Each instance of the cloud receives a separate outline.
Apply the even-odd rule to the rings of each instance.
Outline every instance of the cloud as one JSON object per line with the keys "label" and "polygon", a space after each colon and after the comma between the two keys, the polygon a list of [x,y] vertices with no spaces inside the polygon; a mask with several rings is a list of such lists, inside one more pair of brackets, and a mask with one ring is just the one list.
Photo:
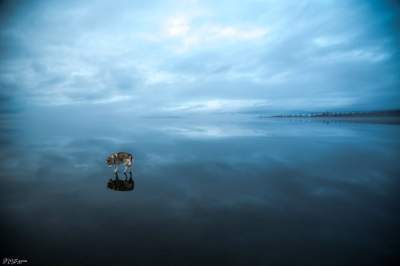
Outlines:
{"label": "cloud", "polygon": [[212,26],[209,32],[214,34],[216,38],[230,38],[238,40],[255,39],[261,38],[265,36],[267,33],[267,29],[260,27],[249,28],[247,29],[243,28],[243,29],[230,26]]}
{"label": "cloud", "polygon": [[250,1],[245,3],[221,1],[152,1],[144,3],[125,1],[114,4],[101,0],[93,2],[56,2],[47,0],[39,2],[19,2],[5,7],[9,12],[1,12],[0,41],[0,84],[10,102],[29,105],[105,104],[110,103],[140,106],[140,111],[210,112],[254,110],[313,108],[397,108],[400,96],[398,72],[400,68],[399,47],[399,32],[396,26],[399,8],[393,8],[389,3],[356,1],[345,2],[325,1]]}
{"label": "cloud", "polygon": [[249,100],[251,99],[246,100],[218,99],[212,99],[210,100],[185,102],[171,107],[166,107],[165,111],[203,112],[235,112],[247,110],[249,109],[263,107],[268,105],[268,102],[261,100]]}
{"label": "cloud", "polygon": [[173,37],[186,35],[190,28],[190,27],[188,23],[185,19],[186,18],[178,17],[174,17],[169,19],[168,20],[166,24],[167,24],[165,31],[166,35],[170,37]]}
{"label": "cloud", "polygon": [[[190,52],[192,49],[204,46],[212,47],[219,46],[223,43],[232,42],[255,41],[264,38],[268,32],[267,28],[258,26],[246,27],[240,27],[228,25],[222,25],[213,23],[209,23],[195,27],[193,27],[184,17],[175,17],[167,19],[167,26],[164,31],[164,35],[168,38],[173,38],[179,40],[173,51],[180,53],[185,52]],[[161,39],[157,41],[166,41]],[[155,36],[153,39],[157,39]]]}
{"label": "cloud", "polygon": [[349,38],[349,37],[346,38],[342,36],[320,36],[313,39],[314,44],[320,47],[328,47],[338,45],[345,43],[346,43]]}

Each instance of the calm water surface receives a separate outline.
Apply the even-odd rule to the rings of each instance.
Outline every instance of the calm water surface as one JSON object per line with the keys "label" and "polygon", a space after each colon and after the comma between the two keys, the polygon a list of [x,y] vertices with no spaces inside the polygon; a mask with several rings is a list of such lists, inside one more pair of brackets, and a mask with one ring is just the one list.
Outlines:
{"label": "calm water surface", "polygon": [[[0,168],[2,249],[2,256],[29,260],[27,265],[381,265],[397,261],[396,253],[400,251],[398,227],[399,223],[400,159],[399,125],[331,123],[263,119],[238,116],[224,116],[213,118],[157,118],[113,119],[109,117],[88,117],[83,113],[68,119],[61,115],[57,117],[11,118],[2,123]],[[135,186],[133,191],[119,192],[108,189],[107,182],[112,176],[112,170],[103,163],[107,155],[115,151],[129,151],[136,155],[134,176]]]}

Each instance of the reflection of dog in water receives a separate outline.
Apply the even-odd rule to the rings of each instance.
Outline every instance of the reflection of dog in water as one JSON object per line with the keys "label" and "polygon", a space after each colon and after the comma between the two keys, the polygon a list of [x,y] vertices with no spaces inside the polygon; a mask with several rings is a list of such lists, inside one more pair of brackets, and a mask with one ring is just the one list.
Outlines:
{"label": "reflection of dog in water", "polygon": [[118,173],[119,165],[122,164],[124,165],[124,174],[126,179],[128,178],[127,174],[128,168],[129,170],[130,177],[132,180],[132,169],[134,160],[134,156],[132,154],[125,152],[120,152],[116,153],[113,153],[109,156],[107,157],[106,162],[109,167],[110,167],[114,166],[114,173],[116,178],[118,178]]}
{"label": "reflection of dog in water", "polygon": [[132,178],[130,178],[126,180],[121,180],[117,178],[115,179],[110,179],[107,184],[107,187],[114,190],[121,191],[129,191],[134,189],[135,184]]}

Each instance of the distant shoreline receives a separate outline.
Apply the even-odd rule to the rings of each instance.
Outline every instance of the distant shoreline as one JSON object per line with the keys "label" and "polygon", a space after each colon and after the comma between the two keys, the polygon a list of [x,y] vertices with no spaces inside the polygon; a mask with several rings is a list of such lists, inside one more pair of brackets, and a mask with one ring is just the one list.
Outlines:
{"label": "distant shoreline", "polygon": [[302,113],[286,114],[265,116],[261,116],[261,118],[275,118],[292,119],[310,121],[333,122],[348,122],[371,123],[394,124],[400,124],[400,110],[389,110],[385,111],[380,111],[358,112],[306,112]]}

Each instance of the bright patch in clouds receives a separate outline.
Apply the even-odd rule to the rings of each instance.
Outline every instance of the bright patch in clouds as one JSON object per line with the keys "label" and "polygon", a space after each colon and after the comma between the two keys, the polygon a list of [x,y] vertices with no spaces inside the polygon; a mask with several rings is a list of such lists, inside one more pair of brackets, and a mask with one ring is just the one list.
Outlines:
{"label": "bright patch in clouds", "polygon": [[172,37],[187,35],[185,34],[189,31],[190,27],[188,23],[185,18],[181,17],[174,17],[169,19],[168,19],[166,24],[167,24],[165,31],[167,35],[167,36]]}
{"label": "bright patch in clouds", "polygon": [[[222,43],[227,42],[255,41],[263,38],[267,35],[268,31],[267,27],[255,26],[241,26],[223,25],[213,22],[197,23],[197,25],[192,25],[190,18],[183,16],[179,16],[166,19],[165,26],[163,30],[163,34],[158,34],[158,37],[154,36],[153,40],[157,39],[160,42],[164,42],[171,38],[179,41],[174,51],[179,52],[189,52],[191,49],[211,44],[221,46]],[[163,36],[167,39],[159,39]]]}
{"label": "bright patch in clouds", "polygon": [[211,99],[213,100],[195,101],[191,101],[183,103],[173,107],[166,108],[165,111],[183,111],[188,112],[186,111],[193,112],[234,112],[243,111],[255,108],[263,107],[268,105],[267,101],[263,100],[241,100],[219,99]]}
{"label": "bright patch in clouds", "polygon": [[320,47],[328,47],[342,44],[346,43],[349,38],[347,38],[339,36],[319,36],[321,37],[314,38],[313,43],[314,41],[314,44]]}
{"label": "bright patch in clouds", "polygon": [[266,28],[259,27],[243,28],[238,28],[230,26],[214,26],[209,29],[209,31],[210,35],[214,36],[216,38],[228,38],[236,40],[256,39],[263,38],[267,33],[268,32]]}

